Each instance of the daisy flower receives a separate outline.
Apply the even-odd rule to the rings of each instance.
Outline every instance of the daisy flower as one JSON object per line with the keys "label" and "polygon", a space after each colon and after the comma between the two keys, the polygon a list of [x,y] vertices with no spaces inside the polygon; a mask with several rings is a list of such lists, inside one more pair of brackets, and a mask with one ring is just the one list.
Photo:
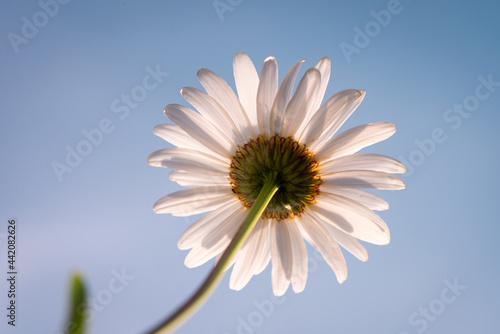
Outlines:
{"label": "daisy flower", "polygon": [[184,262],[189,268],[199,266],[216,257],[220,257],[235,236],[268,180],[272,179],[277,189],[246,239],[229,264],[233,264],[230,280],[230,289],[241,290],[253,276],[261,273],[272,261],[272,286],[275,296],[283,295],[291,284],[294,292],[301,292],[305,287],[308,271],[306,241],[319,251],[333,270],[340,284],[347,278],[347,267],[340,246],[362,261],[368,260],[367,251],[359,240],[378,245],[389,244],[390,238],[388,226],[373,210],[387,210],[389,204],[380,197],[363,189],[404,189],[404,181],[392,174],[406,172],[403,164],[387,156],[357,152],[366,147],[388,138],[395,132],[395,125],[384,122],[361,125],[340,133],[339,129],[365,97],[365,90],[348,89],[338,92],[322,103],[329,79],[331,64],[328,58],[321,58],[315,66],[307,70],[293,92],[294,83],[303,61],[298,61],[288,72],[279,85],[277,63],[274,57],[266,58],[259,75],[247,54],[239,52],[234,57],[233,66],[237,95],[224,80],[210,70],[200,69],[198,77],[206,92],[191,87],[181,88],[181,94],[196,110],[175,104],[166,105],[164,113],[174,124],[164,124],[154,127],[154,133],[177,147],[156,151],[147,158],[149,165],[173,169],[170,179],[187,188],[167,195],[154,204],[155,213],[169,213],[175,216],[189,216],[207,212],[181,235],[177,247],[190,250]]}

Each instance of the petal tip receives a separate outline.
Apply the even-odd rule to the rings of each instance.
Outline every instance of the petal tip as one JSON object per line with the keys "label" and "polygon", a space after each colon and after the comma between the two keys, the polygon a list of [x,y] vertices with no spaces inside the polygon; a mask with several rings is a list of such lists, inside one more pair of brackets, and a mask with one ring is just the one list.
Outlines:
{"label": "petal tip", "polygon": [[177,246],[179,250],[186,250],[187,248],[184,241],[180,239],[179,239],[177,243]]}
{"label": "petal tip", "polygon": [[153,134],[157,135],[158,132],[161,127],[161,124],[157,125],[153,128]]}
{"label": "petal tip", "polygon": [[286,291],[287,290],[281,291],[277,291],[273,289],[273,293],[276,297],[280,297],[284,295]]}
{"label": "petal tip", "polygon": [[185,259],[184,264],[186,267],[191,269],[196,267],[196,265],[187,260],[187,257],[186,260]]}
{"label": "petal tip", "polygon": [[157,203],[155,203],[152,208],[155,213],[157,214],[161,213],[159,211],[159,209],[156,204]]}
{"label": "petal tip", "polygon": [[396,127],[393,123],[387,122],[382,122],[386,125],[390,128],[391,128],[391,129],[393,135],[396,131]]}
{"label": "petal tip", "polygon": [[171,173],[170,172],[168,177],[171,181],[176,182],[174,175],[171,175],[175,172],[173,170]]}
{"label": "petal tip", "polygon": [[180,105],[176,104],[167,104],[163,110],[165,116],[169,117],[170,114],[177,109]]}
{"label": "petal tip", "polygon": [[205,73],[211,72],[207,69],[205,68],[203,68],[197,71],[197,76],[199,77]]}
{"label": "petal tip", "polygon": [[294,293],[300,293],[304,291],[305,287],[306,286],[302,286],[298,288],[296,288],[292,283],[292,286]]}
{"label": "petal tip", "polygon": [[[306,73],[309,72],[316,72],[318,76],[319,75],[321,78],[321,73],[317,68],[311,67],[313,68],[309,68],[306,72]],[[304,75],[305,77],[305,74]]]}
{"label": "petal tip", "polygon": [[158,151],[156,151],[152,153],[148,156],[147,161],[148,164],[155,167],[158,166],[156,162],[153,160],[154,154]]}

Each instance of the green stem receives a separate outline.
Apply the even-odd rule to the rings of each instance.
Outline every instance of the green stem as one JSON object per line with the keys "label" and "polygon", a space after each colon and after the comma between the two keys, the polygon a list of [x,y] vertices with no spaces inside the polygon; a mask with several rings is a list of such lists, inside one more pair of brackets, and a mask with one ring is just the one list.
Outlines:
{"label": "green stem", "polygon": [[278,189],[276,182],[277,177],[276,173],[271,173],[266,179],[262,188],[256,200],[253,204],[241,227],[223,254],[219,261],[204,282],[191,298],[187,301],[173,314],[148,333],[148,334],[157,333],[167,333],[173,331],[184,323],[208,298],[211,295],[222,278],[226,268],[230,263],[244,242],[247,238],[266,208],[272,198]]}

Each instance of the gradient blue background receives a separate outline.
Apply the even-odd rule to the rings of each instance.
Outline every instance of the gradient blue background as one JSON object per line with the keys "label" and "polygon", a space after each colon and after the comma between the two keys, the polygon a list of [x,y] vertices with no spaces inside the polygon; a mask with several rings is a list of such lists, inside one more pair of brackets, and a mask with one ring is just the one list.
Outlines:
{"label": "gradient blue background", "polygon": [[[211,268],[210,264],[191,270],[182,265],[186,252],[176,249],[177,238],[197,217],[187,219],[154,214],[151,207],[158,198],[181,187],[168,180],[168,170],[147,166],[147,156],[153,151],[171,146],[151,133],[155,125],[169,122],[161,112],[167,103],[187,104],[178,93],[182,86],[200,87],[195,72],[204,66],[220,74],[233,88],[232,54],[244,50],[259,69],[267,55],[277,57],[281,77],[298,59],[306,58],[301,74],[323,56],[331,57],[333,74],[326,95],[347,88],[366,89],[366,99],[342,129],[370,122],[387,121],[397,125],[396,135],[366,151],[398,157],[410,162],[405,191],[380,192],[392,207],[381,215],[391,228],[392,242],[386,246],[367,245],[370,259],[365,264],[345,253],[349,274],[347,281],[339,286],[329,266],[309,248],[311,269],[305,291],[295,295],[290,289],[270,313],[258,311],[255,302],[271,301],[270,266],[239,293],[229,289],[227,275],[210,300],[178,333],[500,333],[500,302],[498,248],[500,226],[498,217],[500,86],[459,124],[445,119],[448,109],[474,95],[480,76],[500,82],[500,6],[497,1],[459,1],[401,0],[400,11],[348,60],[340,49],[341,42],[355,46],[355,27],[364,30],[374,19],[370,12],[386,10],[389,1],[235,1],[220,19],[212,1],[72,1],[59,7],[59,12],[14,52],[8,33],[22,34],[23,16],[31,22],[41,8],[37,1],[6,1],[0,5],[0,111],[1,172],[0,231],[0,278],[7,270],[5,234],[8,217],[18,218],[18,324],[14,329],[6,324],[7,286],[5,279],[0,280],[0,332],[5,333],[59,333],[66,318],[68,281],[74,269],[83,272],[90,298],[98,301],[90,333],[140,333],[152,326],[191,294]],[[55,162],[65,163],[67,145],[74,149],[85,137],[81,131],[95,129],[104,118],[110,119],[114,128],[71,173],[64,173],[60,183],[51,165]],[[148,67],[158,67],[169,75],[123,119],[113,112],[112,102],[141,84]],[[455,280],[466,289],[429,321],[419,314],[424,308],[438,307],[447,283]],[[104,305],[95,298],[106,296],[115,269],[134,277]],[[447,138],[424,154],[415,141],[428,143],[433,131],[440,128]]]}

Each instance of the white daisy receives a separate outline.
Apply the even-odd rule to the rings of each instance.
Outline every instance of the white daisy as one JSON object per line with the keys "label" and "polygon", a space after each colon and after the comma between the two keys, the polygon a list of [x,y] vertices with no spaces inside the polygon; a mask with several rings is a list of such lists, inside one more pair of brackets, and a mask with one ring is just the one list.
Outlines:
{"label": "white daisy", "polygon": [[246,54],[239,52],[234,57],[234,75],[238,97],[224,80],[209,70],[203,69],[197,73],[206,93],[191,87],[181,88],[181,94],[197,111],[175,104],[167,105],[163,112],[174,124],[164,124],[154,127],[154,133],[177,147],[154,152],[147,158],[150,165],[175,169],[170,174],[170,179],[188,188],[168,195],[155,202],[154,211],[158,213],[170,213],[175,216],[187,216],[208,212],[185,231],[177,242],[180,249],[191,249],[185,260],[185,266],[196,267],[221,254],[235,235],[262,187],[264,177],[272,172],[277,177],[279,188],[249,236],[233,260],[234,265],[230,279],[230,288],[240,290],[272,260],[272,287],[275,295],[284,295],[291,282],[294,292],[301,292],[306,285],[308,260],[304,239],[319,251],[333,270],[340,284],[347,278],[346,264],[339,245],[364,262],[368,259],[367,252],[359,240],[379,245],[390,242],[389,229],[383,220],[371,210],[388,210],[388,202],[363,188],[388,189],[404,189],[404,181],[390,173],[404,173],[406,168],[399,162],[383,155],[356,152],[391,136],[396,131],[393,124],[382,122],[362,125],[337,134],[338,130],[365,97],[365,90],[344,89],[321,104],[330,76],[330,59],[323,58],[312,68],[307,70],[293,93],[294,82],[304,60],[295,63],[278,86],[278,72],[276,58],[270,57],[264,61],[259,78],[253,63]]}

